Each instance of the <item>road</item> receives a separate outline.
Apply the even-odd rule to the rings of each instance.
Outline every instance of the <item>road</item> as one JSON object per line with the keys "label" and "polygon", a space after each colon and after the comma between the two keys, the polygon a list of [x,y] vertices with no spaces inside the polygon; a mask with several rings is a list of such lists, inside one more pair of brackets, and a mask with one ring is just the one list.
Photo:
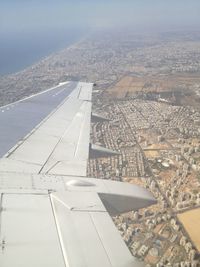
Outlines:
{"label": "road", "polygon": [[30,132],[46,117],[76,88],[78,82],[71,82],[67,84],[61,85],[57,87],[35,95],[27,98],[23,100],[15,102],[3,107],[0,107],[0,157],[4,156],[6,153]]}

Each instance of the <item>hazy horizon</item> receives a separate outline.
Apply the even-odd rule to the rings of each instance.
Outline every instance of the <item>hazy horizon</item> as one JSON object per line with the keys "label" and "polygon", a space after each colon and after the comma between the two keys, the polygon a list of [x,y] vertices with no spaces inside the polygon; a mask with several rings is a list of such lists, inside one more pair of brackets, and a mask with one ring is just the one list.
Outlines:
{"label": "hazy horizon", "polygon": [[[119,30],[120,28],[126,31],[128,29],[138,33],[177,30],[190,30],[197,29],[200,25],[200,18],[199,14],[200,6],[200,1],[194,0],[189,1],[183,0],[170,0],[166,1],[162,0],[103,0],[99,1],[91,0],[78,0],[74,1],[68,0],[2,0],[0,3],[0,33],[1,37],[0,44],[0,55],[1,59],[0,70],[0,75],[16,71],[37,61],[38,59],[64,47],[79,39],[84,35],[99,30]],[[18,65],[21,57],[25,62]],[[23,51],[27,54],[23,56]]]}
{"label": "hazy horizon", "polygon": [[58,29],[75,28],[86,28],[90,29],[132,26],[135,28],[139,27],[143,28],[156,27],[162,27],[172,29],[175,27],[182,28],[190,26],[194,26],[198,27],[200,24],[199,9],[200,11],[200,1],[194,0],[170,0],[166,1],[162,0],[105,0],[98,1],[92,0],[78,0],[74,1],[68,0],[14,0],[2,0],[0,4],[0,32],[9,32],[25,30],[37,31],[50,29],[54,30]]}

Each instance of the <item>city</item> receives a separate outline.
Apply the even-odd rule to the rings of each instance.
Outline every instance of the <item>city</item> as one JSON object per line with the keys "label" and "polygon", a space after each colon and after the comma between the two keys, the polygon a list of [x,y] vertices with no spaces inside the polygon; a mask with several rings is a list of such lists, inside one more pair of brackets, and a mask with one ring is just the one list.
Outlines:
{"label": "city", "polygon": [[[102,114],[111,120],[104,122],[93,123],[91,139],[93,143],[109,148],[120,153],[112,157],[91,159],[88,165],[89,176],[106,179],[115,179],[141,185],[151,190],[159,203],[149,208],[124,215],[114,219],[132,253],[146,262],[148,266],[199,266],[200,234],[198,228],[198,221],[200,210],[200,184],[199,177],[200,163],[199,159],[200,153],[200,130],[199,125],[200,113],[192,107],[186,107],[173,105],[169,102],[138,99],[138,95],[122,98],[108,99],[108,92],[95,93],[93,107],[95,112]],[[120,89],[116,85],[116,90]]]}
{"label": "city", "polygon": [[105,122],[93,122],[91,126],[91,143],[111,149],[116,152],[113,156],[101,157],[91,157],[88,163],[88,176],[101,179],[109,179],[137,184],[150,190],[158,203],[148,208],[126,214],[112,218],[133,255],[144,261],[147,267],[151,266],[194,267],[200,265],[200,232],[198,224],[200,216],[200,111],[199,107],[200,99],[200,33],[178,33],[148,34],[144,36],[137,34],[118,34],[107,32],[93,35],[86,38],[72,46],[43,59],[38,63],[18,73],[0,77],[0,105],[4,105],[48,88],[66,80],[75,80],[88,81],[96,83],[93,94],[93,111],[107,118]]}

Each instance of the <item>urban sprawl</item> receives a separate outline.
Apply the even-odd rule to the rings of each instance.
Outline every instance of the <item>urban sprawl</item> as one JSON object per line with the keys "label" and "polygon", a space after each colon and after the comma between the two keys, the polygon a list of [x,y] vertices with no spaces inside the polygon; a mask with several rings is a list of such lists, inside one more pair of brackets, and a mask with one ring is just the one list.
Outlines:
{"label": "urban sprawl", "polygon": [[79,80],[93,82],[98,85],[94,87],[93,98],[93,111],[108,119],[100,122],[91,122],[91,143],[110,149],[118,153],[101,157],[93,155],[88,162],[88,176],[103,179],[109,179],[127,182],[140,185],[151,191],[157,200],[157,204],[147,208],[118,216],[113,219],[133,255],[144,261],[148,267],[152,266],[193,267],[200,266],[200,124],[200,32],[178,32],[142,35],[131,33],[120,33],[106,32],[90,36],[70,47],[49,56],[38,63],[18,73],[7,76],[0,77],[0,106],[68,80]]}

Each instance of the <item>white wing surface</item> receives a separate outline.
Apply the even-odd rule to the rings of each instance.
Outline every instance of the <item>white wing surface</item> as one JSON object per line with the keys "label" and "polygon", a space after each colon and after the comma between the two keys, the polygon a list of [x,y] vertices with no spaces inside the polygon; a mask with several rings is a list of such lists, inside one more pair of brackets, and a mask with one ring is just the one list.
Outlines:
{"label": "white wing surface", "polygon": [[78,85],[68,98],[66,99],[53,111],[22,140],[12,149],[7,154],[0,162],[0,170],[8,169],[17,172],[45,173],[63,175],[71,175],[86,176],[86,170],[88,155],[90,126],[91,102],[92,84],[79,83]]}
{"label": "white wing surface", "polygon": [[[144,265],[132,256],[114,225],[109,214],[116,215],[130,210],[143,208],[156,202],[151,194],[144,189],[139,187],[123,183],[99,180],[91,178],[84,178],[86,174],[89,147],[92,83],[67,83],[42,93],[4,107],[0,108],[0,120],[1,126],[0,143],[4,144],[0,153],[6,152],[0,160],[0,267],[7,267],[80,267],[107,267],[116,266],[132,267]],[[9,121],[13,123],[13,134],[9,132]],[[17,145],[6,151],[12,143],[17,139]],[[6,118],[10,119],[6,124]],[[10,133],[6,138],[6,132]],[[25,120],[28,125],[24,126]]]}

